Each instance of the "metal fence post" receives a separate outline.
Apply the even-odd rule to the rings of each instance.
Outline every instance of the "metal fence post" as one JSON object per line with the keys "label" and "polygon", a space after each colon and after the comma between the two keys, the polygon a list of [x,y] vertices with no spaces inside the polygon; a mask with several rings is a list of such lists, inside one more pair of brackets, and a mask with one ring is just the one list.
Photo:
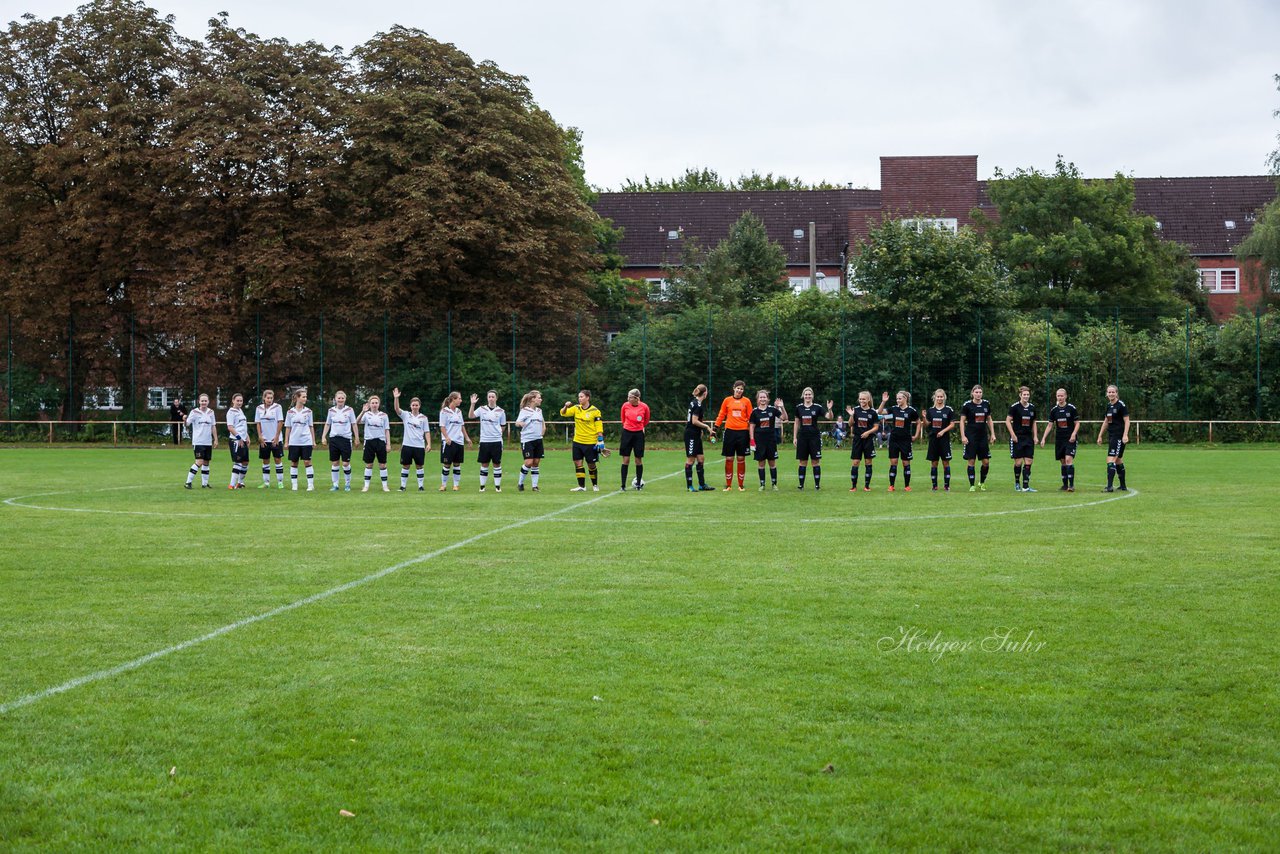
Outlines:
{"label": "metal fence post", "polygon": [[512,404],[513,408],[519,399],[517,395],[517,314],[513,312],[511,318],[511,350],[512,358],[511,369]]}
{"label": "metal fence post", "polygon": [[977,372],[975,385],[982,385],[982,314],[980,308],[977,312]]}
{"label": "metal fence post", "polygon": [[7,373],[6,388],[7,410],[7,420],[12,421],[13,417],[13,355],[12,332],[12,314],[7,314]]}
{"label": "metal fence post", "polygon": [[[129,392],[131,403],[130,407],[131,421],[137,421],[136,412],[136,404],[137,400],[136,387],[135,352],[135,315],[131,314],[129,334],[130,367]],[[131,425],[129,433],[136,430],[136,425]]]}
{"label": "metal fence post", "polygon": [[641,385],[642,399],[647,399],[647,332],[648,312],[646,307],[643,311],[641,328],[642,338],[642,381]]}
{"label": "metal fence post", "polygon": [[908,344],[909,362],[908,389],[908,393],[914,396],[913,380],[914,360],[913,317],[908,316],[908,332],[909,340]]}
{"label": "metal fence post", "polygon": [[1046,308],[1045,317],[1045,381],[1046,395],[1045,399],[1046,403],[1053,399],[1051,393],[1051,312]]}
{"label": "metal fence post", "polygon": [[1255,309],[1255,334],[1256,388],[1256,419],[1261,421],[1262,417],[1261,382],[1261,322],[1262,312],[1261,305]]}
{"label": "metal fence post", "polygon": [[781,397],[781,391],[779,387],[779,369],[780,359],[779,336],[779,320],[777,311],[775,308],[774,317],[774,373],[773,390],[775,397]]}
{"label": "metal fence post", "polygon": [[445,393],[450,394],[453,388],[452,375],[452,310],[446,311],[446,347],[447,355],[446,388]]}
{"label": "metal fence post", "polygon": [[1119,310],[1118,306],[1113,309],[1114,317],[1115,364],[1113,382],[1119,387],[1120,342]]}
{"label": "metal fence post", "polygon": [[[74,328],[73,313],[69,309],[67,347],[67,376],[68,380],[67,415],[68,421],[74,412],[74,387],[72,367],[74,354],[73,349]],[[52,438],[52,427],[50,434]]]}
{"label": "metal fence post", "polygon": [[707,351],[708,389],[710,394],[713,386],[713,373],[712,362],[713,352],[712,329],[712,307],[708,304],[707,319]]}
{"label": "metal fence post", "polygon": [[840,313],[840,335],[841,363],[840,368],[841,372],[840,379],[841,384],[840,407],[840,411],[843,411],[846,404],[846,329],[845,308],[842,301]]}
{"label": "metal fence post", "polygon": [[255,312],[255,358],[256,380],[256,396],[260,401],[262,394],[262,382],[261,359],[262,344],[261,333],[261,312]]}
{"label": "metal fence post", "polygon": [[582,313],[580,310],[577,315],[577,387],[579,390],[583,388],[582,381]]}
{"label": "metal fence post", "polygon": [[193,337],[193,374],[192,403],[198,403],[199,387],[198,377],[199,375],[198,352],[198,337]]}
{"label": "metal fence post", "polygon": [[384,310],[383,339],[383,400],[386,400],[389,395],[389,313]]}
{"label": "metal fence post", "polygon": [[319,386],[317,402],[325,400],[324,368],[325,364],[325,342],[324,338],[325,320],[323,313],[320,317],[319,336]]}
{"label": "metal fence post", "polygon": [[1191,317],[1190,308],[1187,306],[1184,325],[1185,329],[1185,383],[1184,420],[1190,420],[1190,323]]}

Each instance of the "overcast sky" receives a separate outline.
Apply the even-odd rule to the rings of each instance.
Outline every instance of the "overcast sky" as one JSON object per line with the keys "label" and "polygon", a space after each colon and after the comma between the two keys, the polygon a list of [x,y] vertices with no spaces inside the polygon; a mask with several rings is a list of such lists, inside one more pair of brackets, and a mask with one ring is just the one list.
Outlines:
{"label": "overcast sky", "polygon": [[[481,0],[444,2],[395,0],[151,0],[186,36],[202,36],[207,19],[225,9],[233,24],[265,36],[353,47],[395,24],[413,26],[528,80],[535,99],[561,123],[583,129],[588,181],[612,189],[624,180],[675,176],[688,167],[709,166],[728,178],[753,170],[877,188],[880,155],[977,154],[982,179],[998,168],[1051,168],[1058,152],[1094,178],[1121,172],[1141,177],[1264,174],[1280,128],[1275,74],[1280,71],[1280,4],[1272,0],[1081,2],[908,2],[697,0],[632,3]],[[0,0],[6,22],[27,11],[45,18],[72,12],[77,3],[52,0]]]}

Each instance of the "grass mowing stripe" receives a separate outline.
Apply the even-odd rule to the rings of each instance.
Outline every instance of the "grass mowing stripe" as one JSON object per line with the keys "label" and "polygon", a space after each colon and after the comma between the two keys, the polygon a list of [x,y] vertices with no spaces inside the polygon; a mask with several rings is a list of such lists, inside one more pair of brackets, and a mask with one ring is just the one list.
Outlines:
{"label": "grass mowing stripe", "polygon": [[[510,523],[387,567],[360,578],[224,626],[200,636],[145,655],[114,667],[94,672],[10,701],[0,705],[0,715],[5,715],[53,696],[140,668],[153,661],[217,638],[234,631],[329,598],[380,579],[395,572],[430,560],[492,536],[550,519],[570,511],[591,505],[617,494],[621,494],[621,490],[615,490],[577,504],[568,505],[543,515]],[[654,479],[656,481],[672,477],[681,472],[672,472]]]}

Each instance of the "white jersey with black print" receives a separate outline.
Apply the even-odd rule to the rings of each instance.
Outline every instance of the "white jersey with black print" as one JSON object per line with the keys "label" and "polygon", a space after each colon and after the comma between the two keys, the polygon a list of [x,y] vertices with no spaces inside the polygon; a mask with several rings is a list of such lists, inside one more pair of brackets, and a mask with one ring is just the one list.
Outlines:
{"label": "white jersey with black print", "polygon": [[543,438],[544,424],[544,418],[541,408],[522,408],[519,413],[517,420],[525,425],[521,428],[520,439],[522,444],[526,442]]}
{"label": "white jersey with black print", "polygon": [[[425,448],[425,435],[429,428],[429,420],[423,412],[416,415],[408,411],[399,410],[398,414],[404,423],[404,430],[403,447],[412,448]],[[366,433],[366,441],[368,437]]]}
{"label": "white jersey with black print", "polygon": [[226,420],[229,434],[232,438],[243,442],[247,442],[249,437],[248,433],[247,420],[243,413],[242,409],[236,408],[230,408],[227,412]]}
{"label": "white jersey with black print", "polygon": [[285,426],[289,431],[289,447],[314,445],[313,429],[314,421],[312,410],[304,406],[300,411],[292,407],[285,416]]}
{"label": "white jersey with black print", "polygon": [[499,407],[490,407],[486,405],[474,409],[480,424],[480,442],[503,442],[502,428],[507,422],[505,411]]}
{"label": "white jersey with black print", "polygon": [[261,425],[263,438],[266,442],[271,443],[278,441],[281,435],[280,431],[283,418],[283,412],[280,404],[274,403],[269,407],[259,404],[255,411],[255,423]]}
{"label": "white jersey with black print", "polygon": [[380,411],[376,412],[368,411],[361,414],[359,421],[365,426],[365,441],[374,440],[386,440],[389,429],[389,418],[386,412]]}
{"label": "white jersey with black print", "polygon": [[447,409],[440,410],[439,423],[441,434],[451,442],[458,443],[464,443],[463,433],[464,419],[460,409]]}
{"label": "white jersey with black print", "polygon": [[337,437],[352,438],[353,427],[356,421],[355,411],[349,405],[341,408],[331,407],[328,412],[326,422],[330,429],[330,436]]}
{"label": "white jersey with black print", "polygon": [[197,408],[192,410],[187,417],[186,422],[191,428],[191,442],[193,446],[210,446],[213,442],[213,435],[216,425],[216,415],[212,409],[201,410]]}

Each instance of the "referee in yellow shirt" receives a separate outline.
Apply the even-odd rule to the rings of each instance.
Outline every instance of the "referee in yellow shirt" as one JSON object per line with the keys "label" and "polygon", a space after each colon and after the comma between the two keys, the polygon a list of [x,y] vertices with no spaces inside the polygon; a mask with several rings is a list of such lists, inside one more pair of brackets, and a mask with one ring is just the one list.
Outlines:
{"label": "referee in yellow shirt", "polygon": [[561,417],[574,417],[574,433],[572,449],[572,456],[576,471],[577,485],[570,491],[585,492],[584,460],[591,479],[593,491],[599,492],[597,468],[597,461],[601,453],[609,454],[604,445],[603,422],[601,411],[591,403],[591,392],[585,389],[579,392],[577,406],[566,400],[560,412]]}

